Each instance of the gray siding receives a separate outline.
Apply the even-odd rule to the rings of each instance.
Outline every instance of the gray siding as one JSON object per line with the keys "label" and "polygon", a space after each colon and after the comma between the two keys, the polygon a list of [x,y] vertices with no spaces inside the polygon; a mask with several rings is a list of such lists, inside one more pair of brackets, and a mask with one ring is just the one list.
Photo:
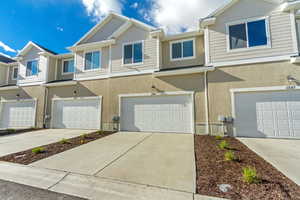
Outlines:
{"label": "gray siding", "polygon": [[[232,61],[264,57],[270,57],[284,55],[288,55],[294,53],[292,33],[290,15],[289,13],[283,13],[278,11],[278,5],[258,0],[240,0],[240,1],[218,17],[215,25],[209,28],[209,46],[210,60],[212,63]],[[227,52],[226,24],[232,22],[250,18],[261,17],[265,16],[269,16],[269,21],[271,41],[271,48],[253,49],[232,52]]]}
{"label": "gray siding", "polygon": [[86,39],[79,44],[82,44],[87,43],[96,42],[100,41],[105,40],[110,36],[119,28],[124,24],[124,20],[119,19],[115,18],[114,18],[106,24],[91,37]]}
{"label": "gray siding", "polygon": [[172,41],[177,41],[175,40],[162,42],[162,64],[161,68],[163,69],[170,68],[182,67],[187,66],[204,65],[205,61],[204,44],[204,39],[203,34],[202,36],[198,36],[185,38],[180,39],[180,40],[185,39],[195,39],[195,46],[196,51],[195,53],[196,57],[192,59],[176,61],[171,61],[170,54],[170,46]]}
{"label": "gray siding", "polygon": [[[146,31],[136,26],[132,26],[122,35],[118,39],[116,44],[112,46],[112,72],[115,73],[125,72],[136,71],[152,69],[155,69],[157,66],[157,40],[152,38],[150,38],[149,32]],[[144,45],[143,47],[144,49],[144,59],[143,64],[137,65],[123,66],[123,44],[126,43],[131,42],[135,42],[138,41],[143,41]]]}

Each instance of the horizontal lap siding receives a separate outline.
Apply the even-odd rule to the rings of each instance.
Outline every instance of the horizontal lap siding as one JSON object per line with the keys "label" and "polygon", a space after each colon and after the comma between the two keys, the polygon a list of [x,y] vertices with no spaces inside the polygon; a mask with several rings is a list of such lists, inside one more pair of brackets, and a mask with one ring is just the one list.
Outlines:
{"label": "horizontal lap siding", "polygon": [[[232,61],[238,60],[249,59],[264,57],[269,57],[285,55],[295,53],[293,49],[293,42],[291,25],[290,14],[288,13],[283,13],[276,11],[269,14],[269,23],[270,30],[271,48],[256,49],[234,52],[227,52],[226,26],[229,21],[223,23],[219,23],[216,27],[212,27],[209,32],[210,56],[212,63]],[[259,16],[264,16],[263,14]],[[265,14],[266,17],[268,14]]]}

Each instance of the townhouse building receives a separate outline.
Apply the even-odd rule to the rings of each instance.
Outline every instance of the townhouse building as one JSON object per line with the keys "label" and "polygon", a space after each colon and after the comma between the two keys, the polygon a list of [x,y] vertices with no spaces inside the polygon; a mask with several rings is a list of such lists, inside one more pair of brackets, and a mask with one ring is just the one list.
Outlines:
{"label": "townhouse building", "polygon": [[231,0],[204,19],[199,20],[199,27],[196,31],[169,35],[161,29],[115,13],[110,14],[75,43],[67,54],[57,54],[33,42],[29,42],[14,60],[0,59],[0,95],[1,99],[0,128],[35,127],[82,129],[108,129],[117,128],[123,131],[190,133],[202,134],[224,132],[235,136],[296,138],[300,137],[300,98],[298,83],[299,73],[299,22],[297,17],[298,1],[261,0]]}

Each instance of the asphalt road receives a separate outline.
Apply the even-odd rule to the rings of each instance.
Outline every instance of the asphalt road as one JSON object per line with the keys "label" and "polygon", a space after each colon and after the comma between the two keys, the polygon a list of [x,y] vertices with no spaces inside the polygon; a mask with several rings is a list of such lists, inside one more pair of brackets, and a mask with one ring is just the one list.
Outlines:
{"label": "asphalt road", "polygon": [[53,192],[46,190],[41,189],[28,186],[0,180],[0,199],[3,200],[84,200],[84,199],[67,195]]}

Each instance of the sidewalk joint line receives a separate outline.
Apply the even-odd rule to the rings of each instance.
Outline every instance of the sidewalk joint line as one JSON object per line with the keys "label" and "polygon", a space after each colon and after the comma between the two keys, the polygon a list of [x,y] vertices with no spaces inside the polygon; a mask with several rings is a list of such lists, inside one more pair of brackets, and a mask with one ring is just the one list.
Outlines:
{"label": "sidewalk joint line", "polygon": [[66,178],[70,173],[71,172],[67,172],[60,180],[51,186],[46,189],[49,190],[58,184]]}

